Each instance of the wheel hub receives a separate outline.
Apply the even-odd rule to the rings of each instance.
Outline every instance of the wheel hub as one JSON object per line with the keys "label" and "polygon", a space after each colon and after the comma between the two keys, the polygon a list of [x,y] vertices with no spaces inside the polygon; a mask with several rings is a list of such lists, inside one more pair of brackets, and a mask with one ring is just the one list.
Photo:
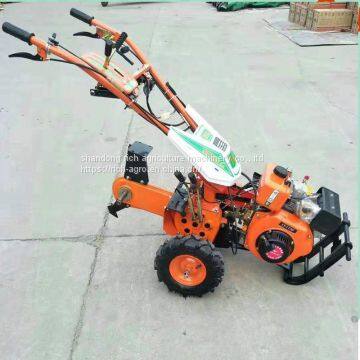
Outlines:
{"label": "wheel hub", "polygon": [[206,276],[206,268],[203,262],[198,258],[194,256],[186,254],[187,255],[179,255],[174,258],[170,263],[169,268],[170,273],[174,280],[182,285],[189,286],[195,286],[201,284],[205,280]]}

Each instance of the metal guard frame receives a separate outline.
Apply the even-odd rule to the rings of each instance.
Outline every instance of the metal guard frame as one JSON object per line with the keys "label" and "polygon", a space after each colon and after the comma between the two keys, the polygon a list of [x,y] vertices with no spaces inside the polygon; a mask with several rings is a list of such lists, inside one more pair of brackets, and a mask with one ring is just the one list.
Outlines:
{"label": "metal guard frame", "polygon": [[[312,251],[307,256],[299,258],[293,263],[286,265],[280,265],[284,270],[284,280],[287,284],[294,285],[301,285],[309,282],[318,276],[324,276],[324,271],[325,271],[345,256],[347,261],[351,261],[351,250],[353,246],[350,240],[350,236],[349,232],[350,222],[348,218],[348,214],[344,211],[342,222],[337,230],[333,233],[322,238],[319,242],[315,244]],[[304,273],[293,277],[293,269],[294,263],[303,263],[304,269]],[[309,269],[309,260],[316,255],[319,255],[319,263],[315,266]],[[324,249],[332,243],[331,254],[324,258]],[[343,233],[344,237],[343,243],[340,238]]]}

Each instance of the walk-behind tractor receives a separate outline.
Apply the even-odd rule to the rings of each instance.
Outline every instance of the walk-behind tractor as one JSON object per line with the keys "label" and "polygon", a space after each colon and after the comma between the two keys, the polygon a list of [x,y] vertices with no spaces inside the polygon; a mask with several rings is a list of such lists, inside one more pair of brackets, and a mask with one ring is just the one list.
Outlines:
{"label": "walk-behind tractor", "polygon": [[[129,145],[124,176],[115,179],[112,188],[115,202],[108,206],[109,212],[116,217],[120,211],[129,207],[145,210],[162,217],[164,232],[172,237],[158,248],[155,258],[155,267],[159,280],[164,282],[170,290],[186,296],[200,296],[215,289],[221,282],[224,274],[223,258],[218,248],[231,248],[234,254],[240,249],[249,251],[259,259],[283,268],[285,283],[296,285],[306,283],[318,276],[323,276],[325,271],[344,256],[350,262],[352,246],[349,235],[350,223],[346,212],[341,216],[338,194],[324,187],[314,192],[308,184],[308,176],[297,182],[290,170],[277,164],[267,164],[262,174],[254,173],[251,177],[242,172],[237,158],[227,141],[189,105],[185,105],[171,85],[164,82],[142,52],[125,32],[120,32],[77,9],[71,9],[70,15],[96,28],[95,32],[79,32],[73,35],[101,39],[105,44],[105,57],[92,53],[79,56],[65,48],[57,39],[55,33],[46,41],[7,22],[2,25],[3,31],[38,48],[36,55],[23,52],[8,55],[39,61],[54,61],[75,65],[97,81],[96,86],[89,91],[92,96],[120,99],[145,120],[160,130],[192,163],[192,171],[185,175],[176,170],[174,174],[178,181],[175,191],[168,191],[149,184],[147,158],[152,146],[137,142]],[[173,108],[172,112],[156,115],[150,106],[149,95],[154,88],[158,89]],[[128,68],[136,63],[140,64],[134,73],[112,62],[116,55],[126,60]],[[145,96],[144,106],[139,104],[141,89]],[[181,119],[174,124],[173,114]],[[242,177],[247,180],[240,183]]]}

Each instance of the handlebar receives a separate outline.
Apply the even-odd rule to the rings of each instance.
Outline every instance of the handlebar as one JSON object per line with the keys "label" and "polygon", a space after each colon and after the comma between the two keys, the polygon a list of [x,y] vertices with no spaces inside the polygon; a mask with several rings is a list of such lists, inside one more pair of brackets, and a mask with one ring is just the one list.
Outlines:
{"label": "handlebar", "polygon": [[[64,62],[76,65],[83,69],[87,74],[96,80],[127,105],[132,108],[145,119],[157,127],[166,134],[170,131],[167,126],[156,119],[152,119],[148,113],[144,112],[142,108],[131,100],[107,79],[103,74],[99,74],[85,59],[77,56],[66,49],[58,46],[52,41],[46,42],[40,38],[37,38],[34,33],[28,32],[8,22],[3,22],[2,27],[3,31],[37,48],[37,55],[31,56],[16,56],[36,60],[48,60],[50,54],[54,55],[64,60]],[[175,109],[180,112],[193,132],[197,128],[197,124],[186,110],[185,106],[170,87],[168,83],[166,85],[158,74],[152,67],[144,54],[132,40],[128,38],[126,33],[121,32],[74,8],[69,11],[71,16],[92,26],[96,27],[96,34],[91,34],[91,37],[95,37],[103,39],[110,37],[119,49],[116,49],[127,61],[131,63],[124,55],[129,49],[144,66],[133,75],[135,79],[140,78],[145,72],[149,72],[165,96]],[[179,179],[185,181],[183,174]],[[122,47],[125,42],[127,47]]]}
{"label": "handlebar", "polygon": [[30,38],[35,35],[34,33],[30,33],[8,22],[4,22],[2,26],[2,30],[6,33],[7,33],[23,41],[29,43],[27,44],[31,45]]}
{"label": "handlebar", "polygon": [[79,20],[84,22],[91,26],[91,23],[94,18],[94,16],[90,16],[86,14],[81,11],[74,8],[71,8],[70,13],[70,15],[78,19]]}

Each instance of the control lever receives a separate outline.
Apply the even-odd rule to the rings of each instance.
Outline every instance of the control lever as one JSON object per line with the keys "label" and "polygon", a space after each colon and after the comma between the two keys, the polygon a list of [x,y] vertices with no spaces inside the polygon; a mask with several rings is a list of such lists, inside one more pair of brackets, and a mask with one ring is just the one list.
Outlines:
{"label": "control lever", "polygon": [[189,181],[190,179],[191,187],[196,190],[197,204],[197,213],[199,221],[201,222],[203,221],[202,212],[202,207],[200,193],[200,188],[198,185],[197,179],[195,174],[192,172],[191,171],[188,175]]}
{"label": "control lever", "polygon": [[104,53],[105,55],[105,59],[103,67],[106,69],[108,68],[110,61],[111,54],[113,49],[113,42],[109,40],[106,40],[105,43],[105,49]]}
{"label": "control lever", "polygon": [[192,201],[190,189],[187,183],[185,182],[186,180],[184,176],[180,171],[176,170],[174,173],[174,176],[178,179],[180,183],[184,185],[186,189],[188,197],[188,203],[190,211],[190,212],[192,215],[192,220],[194,220],[196,219],[195,215],[194,206]]}
{"label": "control lever", "polygon": [[179,171],[177,169],[174,173],[174,175],[178,180],[181,183],[185,183],[185,179],[184,175]]}
{"label": "control lever", "polygon": [[192,172],[191,171],[188,175],[188,177],[192,185],[196,185],[197,183],[196,175]]}
{"label": "control lever", "polygon": [[59,45],[59,41],[57,40],[56,39],[56,33],[53,33],[51,39],[49,36],[48,40],[48,44],[51,45],[57,46]]}
{"label": "control lever", "polygon": [[106,40],[105,45],[105,50],[104,52],[106,57],[109,57],[111,55],[113,47],[113,43],[109,40]]}
{"label": "control lever", "polygon": [[98,34],[96,33],[94,34],[89,32],[83,31],[75,33],[74,32],[73,36],[82,36],[92,38],[99,38]]}
{"label": "control lever", "polygon": [[130,51],[130,48],[128,46],[124,46],[116,50],[117,53],[127,61],[130,65],[134,65],[134,62],[128,58],[125,54]]}
{"label": "control lever", "polygon": [[42,59],[40,55],[38,54],[34,55],[26,52],[19,52],[17,53],[11,54],[7,57],[12,58],[16,57],[23,58],[24,58],[36,61],[42,61]]}
{"label": "control lever", "polygon": [[118,40],[116,41],[115,46],[116,50],[118,51],[122,46],[126,40],[128,36],[126,32],[122,32]]}

